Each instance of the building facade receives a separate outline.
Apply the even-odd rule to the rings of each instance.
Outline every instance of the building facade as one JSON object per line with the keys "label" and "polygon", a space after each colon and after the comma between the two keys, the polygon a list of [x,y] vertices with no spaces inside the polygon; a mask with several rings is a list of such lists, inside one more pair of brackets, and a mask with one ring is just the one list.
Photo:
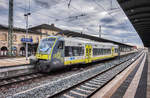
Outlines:
{"label": "building facade", "polygon": [[[27,37],[33,40],[33,42],[29,43],[28,42],[29,49],[28,47],[29,55],[34,54],[35,54],[37,46],[40,40],[41,39],[48,36],[53,35],[57,35],[57,33],[62,31],[62,30],[54,26],[54,24],[49,25],[47,24],[41,24],[43,25],[34,26],[36,27],[29,28],[29,32]],[[13,31],[13,37],[12,52],[14,56],[25,56],[25,43],[21,41],[22,38],[26,38],[26,30],[21,28],[14,28]],[[8,54],[8,27],[6,26],[0,25],[0,56],[7,56]]]}

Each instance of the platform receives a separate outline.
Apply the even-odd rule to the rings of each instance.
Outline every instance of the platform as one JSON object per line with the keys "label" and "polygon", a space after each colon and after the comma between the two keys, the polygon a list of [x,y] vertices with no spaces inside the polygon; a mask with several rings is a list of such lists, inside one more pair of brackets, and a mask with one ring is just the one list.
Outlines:
{"label": "platform", "polygon": [[0,67],[13,66],[27,64],[29,64],[29,60],[25,60],[27,59],[24,57],[20,58],[10,58],[0,59]]}
{"label": "platform", "polygon": [[105,86],[95,93],[92,97],[93,98],[150,98],[150,53],[148,52],[144,52],[146,53],[135,62],[121,73],[117,76]]}

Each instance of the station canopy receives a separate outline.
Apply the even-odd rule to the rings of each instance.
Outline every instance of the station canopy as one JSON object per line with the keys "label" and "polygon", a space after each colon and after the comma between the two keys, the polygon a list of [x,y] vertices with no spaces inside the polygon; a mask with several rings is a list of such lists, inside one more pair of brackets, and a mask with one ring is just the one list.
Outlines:
{"label": "station canopy", "polygon": [[131,22],[133,26],[134,27],[141,38],[145,47],[150,47],[150,0],[117,0],[120,5]]}

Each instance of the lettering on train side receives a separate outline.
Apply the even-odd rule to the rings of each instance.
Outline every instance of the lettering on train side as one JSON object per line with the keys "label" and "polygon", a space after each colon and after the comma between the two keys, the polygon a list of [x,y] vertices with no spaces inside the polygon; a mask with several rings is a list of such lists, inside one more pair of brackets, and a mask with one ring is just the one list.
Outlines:
{"label": "lettering on train side", "polygon": [[53,58],[59,59],[62,63],[63,61],[63,57],[61,57],[61,52],[59,51],[55,54],[54,54]]}

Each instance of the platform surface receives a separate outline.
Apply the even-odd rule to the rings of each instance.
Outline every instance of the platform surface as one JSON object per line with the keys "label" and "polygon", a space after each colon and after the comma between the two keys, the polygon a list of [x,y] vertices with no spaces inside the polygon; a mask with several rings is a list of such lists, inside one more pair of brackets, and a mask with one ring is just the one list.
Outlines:
{"label": "platform surface", "polygon": [[137,60],[137,63],[134,64],[127,69],[119,75],[109,83],[101,89],[95,94],[91,97],[94,98],[150,98],[150,54],[149,52],[145,52],[145,58],[144,56]]}
{"label": "platform surface", "polygon": [[27,59],[24,57],[20,58],[10,58],[0,59],[0,67],[8,66],[12,66],[25,64],[29,64],[29,60],[25,60]]}

